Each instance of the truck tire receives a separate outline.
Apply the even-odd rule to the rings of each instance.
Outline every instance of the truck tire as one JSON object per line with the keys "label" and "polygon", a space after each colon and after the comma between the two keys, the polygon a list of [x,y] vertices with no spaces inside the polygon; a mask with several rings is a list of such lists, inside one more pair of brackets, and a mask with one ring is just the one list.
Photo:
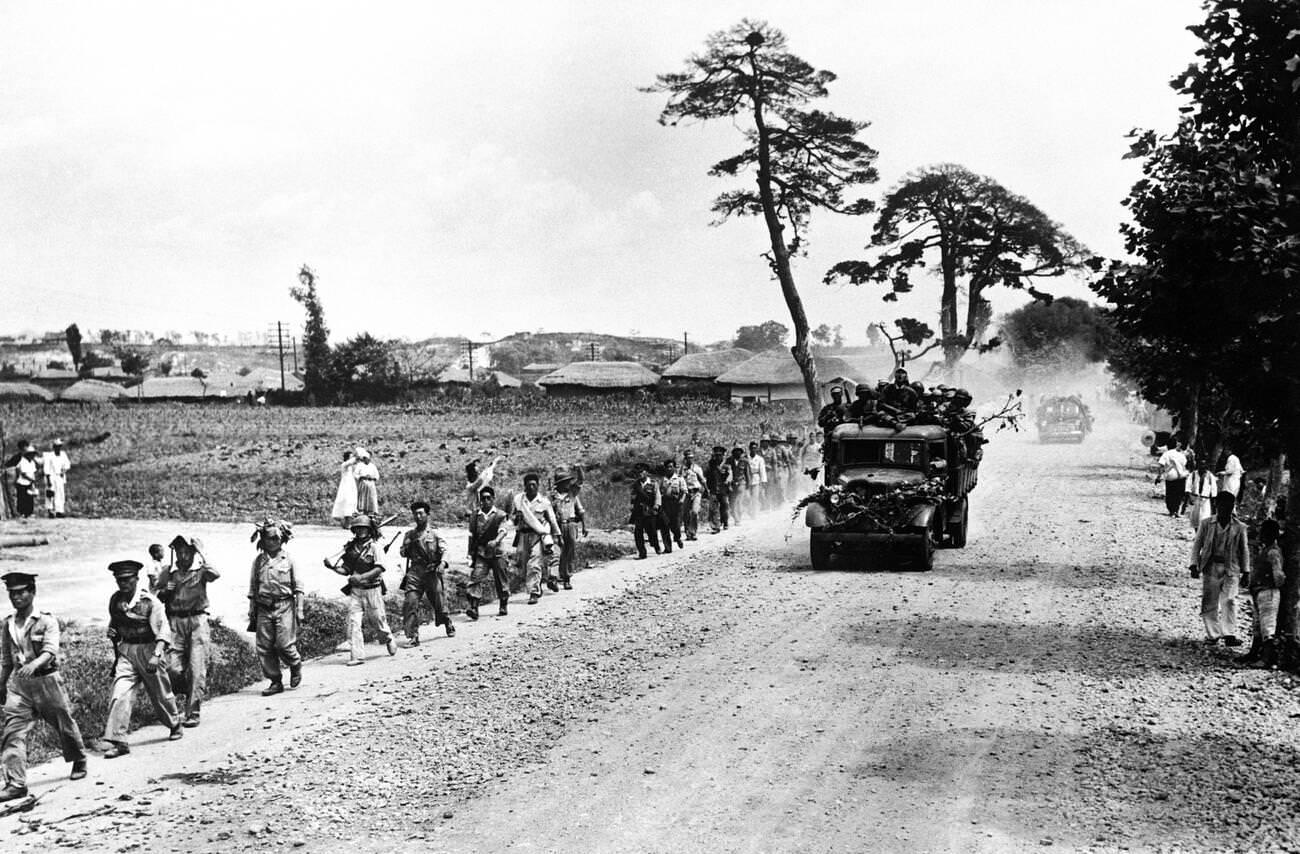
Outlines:
{"label": "truck tire", "polygon": [[960,509],[957,522],[948,524],[949,547],[954,548],[961,548],[965,547],[967,540],[969,509],[969,500],[963,497],[960,501]]}
{"label": "truck tire", "polygon": [[810,535],[810,541],[809,545],[811,566],[814,571],[822,572],[829,570],[831,557],[831,543],[821,537],[813,531]]}
{"label": "truck tire", "polygon": [[933,564],[935,545],[935,538],[931,529],[927,528],[920,540],[916,556],[917,565],[916,567],[917,571],[927,572],[933,570]]}

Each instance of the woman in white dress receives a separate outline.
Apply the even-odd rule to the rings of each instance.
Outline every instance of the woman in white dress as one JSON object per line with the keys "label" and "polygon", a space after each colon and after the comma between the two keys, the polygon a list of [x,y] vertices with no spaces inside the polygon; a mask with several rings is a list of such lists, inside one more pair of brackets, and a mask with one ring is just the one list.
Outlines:
{"label": "woman in white dress", "polygon": [[332,510],[331,515],[336,524],[346,527],[349,520],[357,511],[357,483],[354,469],[357,461],[352,450],[344,450],[341,468],[340,480]]}
{"label": "woman in white dress", "polygon": [[379,511],[379,503],[377,491],[378,471],[367,450],[359,447],[356,451],[357,462],[353,470],[356,482],[356,513],[378,516]]}

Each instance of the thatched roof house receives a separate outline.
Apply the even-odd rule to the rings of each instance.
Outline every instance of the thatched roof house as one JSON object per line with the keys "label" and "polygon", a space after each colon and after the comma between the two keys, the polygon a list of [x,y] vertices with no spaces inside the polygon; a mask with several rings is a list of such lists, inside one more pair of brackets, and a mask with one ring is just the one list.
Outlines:
{"label": "thatched roof house", "polygon": [[85,402],[107,402],[130,398],[130,393],[118,384],[95,379],[85,379],[74,384],[63,390],[59,395],[59,399],[64,401]]}
{"label": "thatched roof house", "polygon": [[548,395],[594,395],[627,393],[652,387],[658,383],[660,377],[637,362],[600,362],[593,361],[571,363],[542,377],[537,384],[545,389]]}
{"label": "thatched roof house", "polygon": [[666,383],[703,380],[712,381],[733,368],[750,359],[755,355],[752,351],[742,348],[733,348],[724,350],[687,354],[676,361],[664,371],[662,376]]}
{"label": "thatched roof house", "polygon": [[217,389],[211,389],[208,385],[196,378],[189,376],[179,377],[149,377],[131,391],[131,396],[145,400],[173,400],[196,399],[220,396]]}
{"label": "thatched roof house", "polygon": [[33,383],[19,382],[0,382],[0,400],[11,401],[48,402],[54,400],[54,395],[49,391]]}
{"label": "thatched roof house", "polygon": [[79,380],[80,376],[76,371],[72,370],[46,367],[39,370],[31,376],[31,382],[50,389],[66,388]]}
{"label": "thatched roof house", "polygon": [[[777,403],[787,401],[798,404],[807,400],[801,371],[788,349],[764,351],[717,377],[716,382],[727,386],[733,403]],[[834,356],[816,356],[815,361],[823,389],[823,399],[829,399],[826,389],[827,379],[852,376],[855,372],[846,361]]]}
{"label": "thatched roof house", "polygon": [[520,370],[520,376],[523,382],[537,384],[538,380],[555,371],[564,366],[560,363],[544,362],[534,362],[523,366]]}
{"label": "thatched roof house", "polygon": [[[476,369],[474,373],[474,382],[484,382],[489,376],[494,377],[497,384],[502,388],[520,388],[522,384],[521,380],[501,371],[492,371],[484,369]],[[471,382],[468,368],[457,366],[452,366],[439,373],[436,382],[440,384],[470,386]]]}

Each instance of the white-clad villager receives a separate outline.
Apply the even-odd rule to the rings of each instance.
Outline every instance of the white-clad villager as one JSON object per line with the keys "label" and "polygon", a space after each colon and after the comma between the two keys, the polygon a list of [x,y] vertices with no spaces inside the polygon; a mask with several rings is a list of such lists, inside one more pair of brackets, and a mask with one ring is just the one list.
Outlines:
{"label": "white-clad villager", "polygon": [[354,469],[357,461],[352,448],[344,451],[343,458],[340,468],[340,480],[330,517],[339,525],[346,526],[350,519],[357,513],[357,483]]}
{"label": "white-clad villager", "polygon": [[377,487],[379,476],[377,467],[371,460],[371,456],[367,449],[359,447],[355,450],[357,462],[353,469],[356,486],[356,514],[378,515],[379,510],[379,501]]}
{"label": "white-clad villager", "polygon": [[45,507],[48,515],[52,517],[64,517],[66,509],[66,490],[71,463],[62,439],[55,439],[52,450],[45,453],[42,458],[42,472],[45,482]]}

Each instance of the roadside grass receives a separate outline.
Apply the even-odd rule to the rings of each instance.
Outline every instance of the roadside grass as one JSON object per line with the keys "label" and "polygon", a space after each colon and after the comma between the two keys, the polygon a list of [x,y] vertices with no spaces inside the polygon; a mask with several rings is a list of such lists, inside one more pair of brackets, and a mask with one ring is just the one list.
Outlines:
{"label": "roadside grass", "polygon": [[711,444],[738,445],[768,433],[798,431],[807,424],[807,411],[730,406],[717,400],[651,401],[558,400],[530,397],[367,407],[292,408],[164,403],[84,406],[0,403],[6,434],[47,446],[56,436],[67,439],[73,464],[69,487],[69,510],[77,516],[248,522],[269,512],[296,522],[326,523],[334,499],[342,450],[360,444],[369,448],[380,471],[379,493],[384,513],[403,512],[416,497],[429,500],[436,524],[461,524],[465,463],[505,456],[494,485],[501,503],[522,485],[522,475],[533,470],[548,478],[557,466],[584,466],[584,499],[591,528],[618,528],[627,518],[627,477],[642,458],[655,466],[691,447],[702,460]]}

